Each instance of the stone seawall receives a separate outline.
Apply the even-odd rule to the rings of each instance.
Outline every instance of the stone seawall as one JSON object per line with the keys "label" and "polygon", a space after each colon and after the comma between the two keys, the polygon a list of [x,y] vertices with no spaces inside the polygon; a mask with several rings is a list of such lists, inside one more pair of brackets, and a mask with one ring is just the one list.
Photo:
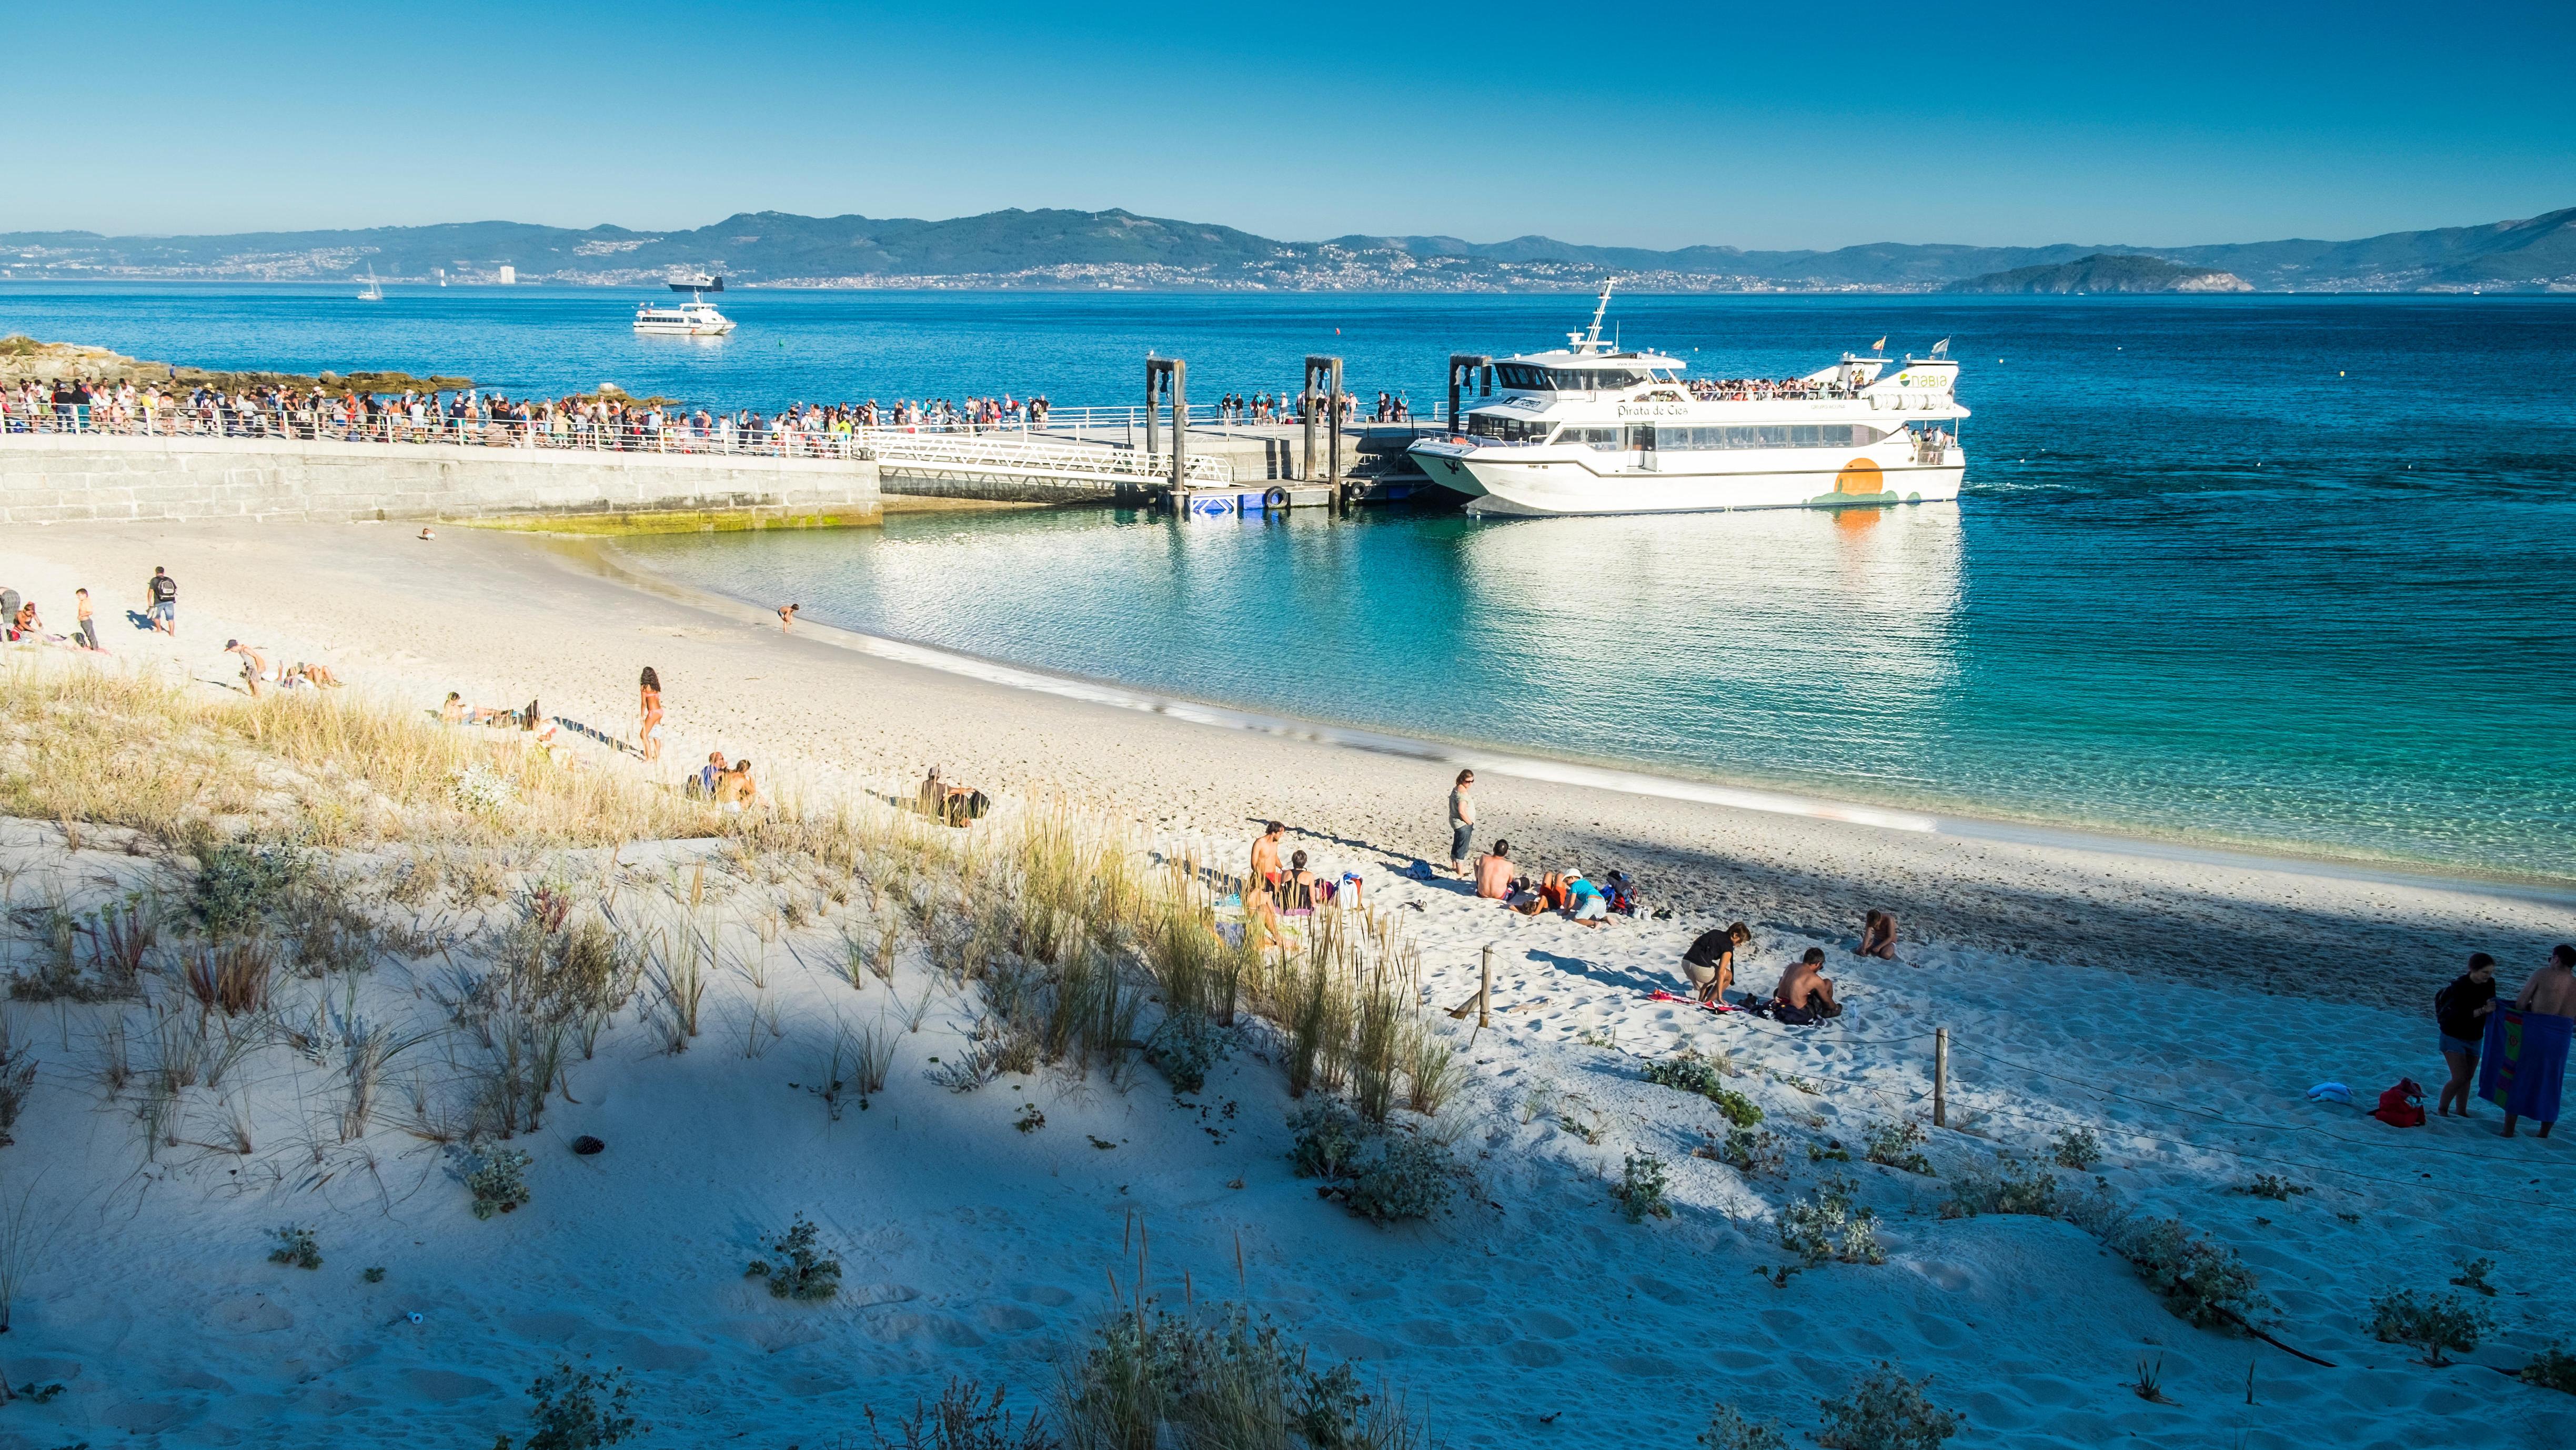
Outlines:
{"label": "stone seawall", "polygon": [[874,462],[434,445],[72,435],[0,435],[0,525],[79,521],[265,518],[317,521],[508,521],[534,527],[585,520],[622,526],[708,528],[867,524],[881,520],[878,468]]}

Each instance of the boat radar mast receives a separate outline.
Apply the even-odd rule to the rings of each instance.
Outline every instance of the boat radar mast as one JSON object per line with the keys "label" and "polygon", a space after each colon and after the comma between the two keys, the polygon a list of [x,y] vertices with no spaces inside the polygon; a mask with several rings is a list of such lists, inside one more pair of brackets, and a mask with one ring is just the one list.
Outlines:
{"label": "boat radar mast", "polygon": [[1566,334],[1574,352],[1582,356],[1599,356],[1603,349],[1599,335],[1615,280],[1611,278],[1605,281],[1594,316],[1587,331]]}

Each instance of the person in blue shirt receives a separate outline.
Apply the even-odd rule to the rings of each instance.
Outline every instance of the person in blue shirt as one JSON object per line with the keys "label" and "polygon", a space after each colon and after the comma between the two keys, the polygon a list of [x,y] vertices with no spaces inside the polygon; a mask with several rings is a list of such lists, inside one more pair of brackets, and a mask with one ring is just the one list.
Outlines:
{"label": "person in blue shirt", "polygon": [[1596,928],[1605,924],[1609,914],[1608,898],[1576,869],[1565,873],[1568,912],[1571,920],[1578,924]]}

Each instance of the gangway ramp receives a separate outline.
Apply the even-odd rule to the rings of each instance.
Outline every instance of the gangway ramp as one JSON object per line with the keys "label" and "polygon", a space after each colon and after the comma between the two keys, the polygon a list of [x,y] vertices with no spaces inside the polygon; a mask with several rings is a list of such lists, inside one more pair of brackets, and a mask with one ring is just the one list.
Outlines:
{"label": "gangway ramp", "polygon": [[[878,462],[882,487],[889,493],[938,494],[1027,501],[1073,501],[1169,486],[1173,461],[1168,453],[999,432],[970,433],[920,432],[903,429],[869,429],[856,434],[852,441]],[[1183,460],[1183,475],[1191,484],[1224,485],[1234,482],[1234,465],[1223,457],[1187,454]]]}

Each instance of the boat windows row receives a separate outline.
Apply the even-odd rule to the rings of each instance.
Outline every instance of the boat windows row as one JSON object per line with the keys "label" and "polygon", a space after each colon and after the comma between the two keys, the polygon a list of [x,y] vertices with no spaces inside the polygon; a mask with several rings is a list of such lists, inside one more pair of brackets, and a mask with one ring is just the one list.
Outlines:
{"label": "boat windows row", "polygon": [[1550,369],[1529,364],[1502,363],[1495,366],[1496,380],[1505,389],[1525,391],[1580,392],[1604,389],[1626,389],[1654,380],[1647,370],[1619,368],[1589,369]]}
{"label": "boat windows row", "polygon": [[1861,423],[1779,424],[1699,426],[1641,425],[1633,426],[1567,425],[1550,437],[1550,422],[1473,412],[1466,419],[1469,435],[1509,443],[1552,443],[1587,446],[1600,451],[1652,450],[1663,451],[1868,447],[1885,439],[1892,430]]}

